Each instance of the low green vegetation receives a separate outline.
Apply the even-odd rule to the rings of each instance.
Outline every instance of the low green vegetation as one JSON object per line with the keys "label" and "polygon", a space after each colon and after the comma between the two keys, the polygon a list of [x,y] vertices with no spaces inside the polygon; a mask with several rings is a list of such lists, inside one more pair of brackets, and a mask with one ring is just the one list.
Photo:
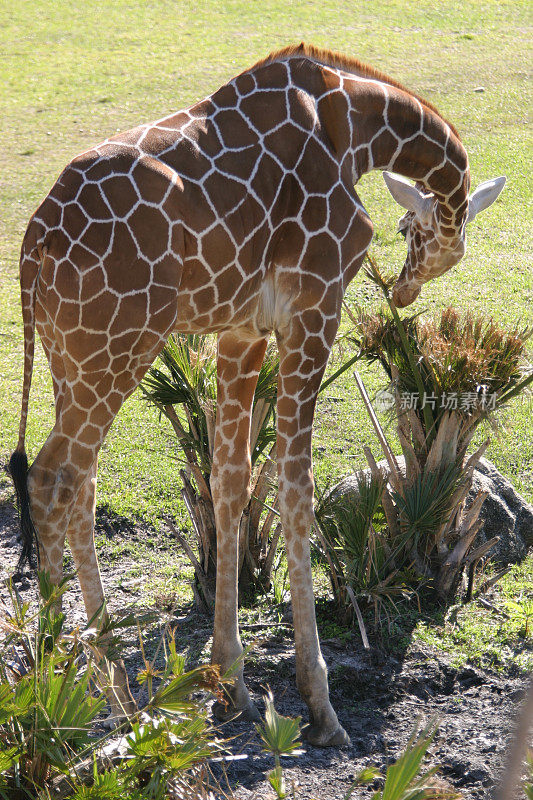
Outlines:
{"label": "low green vegetation", "polygon": [[524,789],[526,796],[528,800],[533,800],[533,751],[529,750],[527,758],[528,770],[528,777],[524,784]]}
{"label": "low green vegetation", "polygon": [[[381,784],[382,788],[372,793],[371,800],[457,800],[462,796],[437,777],[439,766],[428,767],[424,764],[428,750],[438,732],[438,725],[435,719],[431,719],[424,727],[416,724],[404,751],[399,758],[388,766],[385,774],[371,766],[364,768],[356,777],[352,785],[344,795],[342,800],[353,798],[358,787]],[[266,776],[278,800],[298,800],[300,794],[295,784],[288,790],[280,759],[280,755],[299,755],[299,719],[293,719],[279,715],[274,706],[274,700],[270,692],[265,699],[266,709],[264,723],[255,727],[263,742],[263,749],[273,754],[275,759],[275,768]]]}
{"label": "low green vegetation", "polygon": [[[161,641],[165,657],[163,669],[156,670],[153,663],[147,659],[136,680],[147,687],[148,700],[144,708],[124,721],[121,747],[111,754],[105,747],[111,734],[94,735],[94,723],[106,705],[105,692],[110,690],[106,672],[96,657],[99,640],[97,620],[84,630],[68,631],[58,604],[68,585],[67,577],[59,587],[52,587],[45,573],[40,573],[39,578],[42,599],[38,611],[33,614],[10,584],[11,608],[3,610],[0,620],[3,642],[0,654],[0,799],[5,800],[34,800],[50,796],[80,800],[167,800],[170,796],[190,800],[207,797],[209,782],[204,773],[205,765],[225,746],[208,720],[206,701],[213,695],[222,696],[223,684],[217,670],[210,666],[200,666],[186,672],[184,658],[178,654],[172,634],[167,634]],[[201,691],[206,693],[201,700],[196,693]],[[116,740],[120,728],[112,733]]]}
{"label": "low green vegetation", "polygon": [[[58,604],[68,585],[69,577],[54,589],[44,573],[39,574],[42,599],[34,615],[10,585],[11,609],[3,610],[0,626],[6,637],[0,656],[0,793],[1,800],[39,800],[52,797],[73,800],[207,800],[217,791],[229,799],[234,796],[221,788],[210,767],[227,752],[227,744],[208,723],[206,702],[212,696],[222,697],[225,682],[212,666],[201,666],[186,672],[184,657],[178,654],[172,632],[165,631],[157,650],[164,649],[163,669],[155,669],[155,661],[146,660],[137,680],[147,688],[148,699],[144,709],[125,720],[120,729],[95,735],[93,725],[105,705],[104,692],[109,689],[102,672],[90,662],[99,643],[94,627],[68,632]],[[403,755],[387,769],[382,790],[373,794],[374,800],[406,800],[413,797],[442,798],[440,784],[435,782],[436,766],[422,771],[422,762],[437,730],[433,720],[421,732],[416,727]],[[279,800],[300,797],[296,786],[288,790],[280,759],[283,755],[301,755],[300,720],[278,714],[270,691],[266,697],[264,721],[255,726],[264,751],[272,754],[275,764],[266,777]],[[344,799],[352,798],[354,790],[383,776],[370,766],[361,772]]]}
{"label": "low green vegetation", "polygon": [[[531,577],[533,573],[533,556],[529,555],[520,565],[515,565],[484,597],[475,599],[465,605],[459,602],[446,607],[434,603],[431,593],[423,594],[419,606],[416,595],[404,598],[393,595],[395,605],[381,610],[380,616],[376,619],[373,605],[366,606],[361,601],[361,612],[371,647],[384,648],[392,654],[401,657],[411,648],[418,648],[430,654],[434,653],[457,669],[470,665],[500,673],[528,676],[533,669],[533,638],[530,613],[533,596]],[[319,632],[322,639],[332,639],[352,647],[360,648],[361,637],[357,623],[343,621],[329,601],[322,601],[317,610]],[[488,568],[485,577],[491,578],[497,571]],[[275,635],[275,620],[271,619],[271,633]],[[246,618],[252,618],[252,612],[247,612]],[[267,625],[267,617],[260,615]],[[252,619],[257,619],[257,611]]]}
{"label": "low green vegetation", "polygon": [[[533,572],[533,556],[529,555],[520,565],[513,566],[510,572],[501,579],[487,596],[486,606],[477,601],[464,605],[453,605],[444,612],[441,608],[435,616],[413,620],[414,626],[412,641],[426,644],[447,655],[453,667],[462,667],[469,664],[492,670],[514,674],[529,674],[533,669],[533,631],[531,621],[531,612],[533,601],[533,591],[531,579]],[[398,643],[401,647],[402,636],[400,632],[403,626],[408,626],[409,612],[395,629]]]}

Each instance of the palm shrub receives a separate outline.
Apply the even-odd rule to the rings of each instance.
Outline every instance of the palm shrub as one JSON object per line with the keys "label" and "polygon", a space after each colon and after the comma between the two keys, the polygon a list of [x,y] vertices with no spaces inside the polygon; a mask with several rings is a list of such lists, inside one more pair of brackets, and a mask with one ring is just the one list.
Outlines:
{"label": "palm shrub", "polygon": [[[141,386],[146,398],[170,421],[184,458],[184,467],[179,471],[183,481],[182,495],[195,533],[196,551],[173,525],[175,536],[191,562],[195,573],[194,587],[196,605],[209,611],[214,605],[216,574],[216,528],[210,484],[216,417],[216,345],[214,337],[194,335],[172,335],[163,350],[157,365],[151,368]],[[279,362],[277,351],[269,346],[258,377],[252,412],[250,439],[252,469],[251,498],[242,515],[239,533],[239,596],[241,601],[271,588],[277,546],[282,531],[277,507],[276,476],[275,416]],[[321,392],[351,366],[355,358],[349,358],[321,385]]]}
{"label": "palm shrub", "polygon": [[368,643],[360,606],[369,607],[373,612],[375,626],[384,618],[389,618],[389,611],[395,608],[396,600],[410,595],[409,585],[411,578],[409,570],[404,567],[388,536],[387,523],[382,501],[387,479],[385,475],[378,472],[374,474],[358,474],[355,496],[332,491],[324,491],[319,495],[315,508],[315,530],[320,546],[318,550],[319,557],[327,564],[333,595],[337,605],[351,616],[355,612],[365,647]]}
{"label": "palm shrub", "polygon": [[29,611],[29,605],[20,601],[14,589],[10,586],[13,611],[0,617],[0,629],[4,635],[0,657],[0,798],[14,800],[34,797],[33,791],[46,785],[56,774],[67,772],[70,761],[89,744],[92,722],[105,705],[105,696],[95,689],[92,679],[93,669],[83,658],[83,647],[79,635],[63,636],[64,615],[57,610],[58,601],[66,587],[66,580],[57,588],[52,587],[46,575],[41,572],[39,580],[43,601],[36,619]]}
{"label": "palm shrub", "polygon": [[[197,800],[210,798],[209,761],[224,748],[209,721],[207,701],[214,694],[223,698],[223,686],[217,668],[203,665],[186,672],[184,658],[177,653],[172,635],[162,639],[165,665],[158,671],[148,660],[137,679],[148,688],[148,701],[142,712],[137,712],[126,721],[131,731],[118,740],[120,747],[113,751],[108,740],[112,736],[117,745],[116,730],[99,737],[94,732],[95,719],[105,706],[105,686],[97,686],[92,657],[100,636],[93,627],[67,633],[64,628],[65,617],[57,608],[68,583],[68,576],[58,588],[51,585],[45,572],[38,575],[43,598],[35,614],[10,585],[11,609],[4,607],[0,619],[0,800],[39,800],[50,797],[77,800],[168,800]],[[159,686],[153,691],[153,678],[158,680]]]}
{"label": "palm shrub", "polygon": [[[216,574],[216,528],[210,484],[216,417],[216,342],[213,337],[193,335],[172,335],[162,352],[159,363],[150,370],[142,385],[146,397],[170,421],[184,457],[184,467],[179,471],[183,482],[182,496],[191,520],[196,540],[196,553],[185,539],[174,527],[175,535],[193,565],[195,573],[195,600],[200,607],[210,610],[214,603]],[[254,398],[251,426],[252,495],[241,519],[239,535],[239,592],[241,598],[269,588],[276,549],[281,532],[275,494],[272,490],[276,468],[274,415],[277,392],[278,358],[274,350],[269,348],[260,371]],[[271,503],[266,503],[272,493]]]}
{"label": "palm shrub", "polygon": [[[469,457],[466,453],[481,422],[494,423],[497,412],[532,383],[533,372],[526,354],[526,342],[532,332],[532,328],[505,330],[491,319],[475,318],[471,313],[461,314],[450,308],[444,310],[437,322],[417,315],[401,319],[389,295],[390,281],[371,260],[368,274],[381,288],[388,303],[388,310],[349,312],[354,328],[351,336],[363,360],[381,363],[389,381],[387,393],[379,398],[389,400],[406,467],[401,469],[378,421],[360,378],[356,375],[356,381],[377,434],[388,466],[388,484],[383,488],[382,502],[391,547],[402,552],[420,578],[430,582],[441,598],[449,600],[455,593],[466,567],[473,571],[478,560],[490,550],[496,539],[475,548],[474,543],[481,524],[479,517],[485,495],[481,492],[466,508],[465,501],[470,489],[474,469],[488,445],[488,439]],[[365,452],[374,480],[381,481],[381,472],[367,447]]]}

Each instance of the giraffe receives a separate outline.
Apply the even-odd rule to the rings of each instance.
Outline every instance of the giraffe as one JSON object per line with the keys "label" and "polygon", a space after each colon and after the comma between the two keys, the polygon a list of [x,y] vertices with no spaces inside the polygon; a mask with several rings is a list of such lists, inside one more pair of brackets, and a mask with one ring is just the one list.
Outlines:
{"label": "giraffe", "polygon": [[[308,537],[313,520],[312,425],[317,394],[339,323],[344,292],[364,260],[374,227],[353,186],[371,169],[382,170],[393,197],[407,210],[399,225],[407,241],[407,259],[392,293],[397,307],[411,304],[425,282],[457,264],[465,250],[465,224],[497,198],[505,178],[487,182],[469,197],[469,160],[455,128],[430,104],[390,78],[350,57],[303,44],[274,52],[190,108],[110,138],[71,160],[31,219],[22,244],[20,274],[24,337],[24,381],[19,441],[10,463],[19,501],[26,558],[36,538],[40,565],[55,582],[60,581],[65,537],[69,541],[89,618],[103,605],[104,597],[94,545],[94,516],[98,452],[118,410],[139,383],[172,331],[218,334],[217,418],[211,483],[218,536],[217,577],[212,659],[224,672],[242,656],[237,605],[238,527],[250,490],[250,416],[255,386],[270,334],[275,333],[280,357],[277,409],[279,505],[289,567],[296,652],[297,685],[311,715],[306,737],[312,744],[340,746],[349,741],[329,700],[327,674],[317,635]],[[24,445],[36,329],[39,334],[53,377],[56,419],[50,434],[29,470]],[[241,664],[231,691],[232,707],[251,719],[258,715],[245,686]],[[132,708],[125,670],[117,663],[115,700],[123,711]]]}

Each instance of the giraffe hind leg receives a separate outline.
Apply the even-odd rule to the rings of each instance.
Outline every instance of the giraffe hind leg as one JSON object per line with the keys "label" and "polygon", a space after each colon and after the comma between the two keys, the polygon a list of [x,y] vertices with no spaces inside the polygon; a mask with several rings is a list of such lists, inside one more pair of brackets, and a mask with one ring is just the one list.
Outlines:
{"label": "giraffe hind leg", "polygon": [[[81,487],[67,527],[67,536],[83,596],[88,622],[100,614],[98,621],[99,625],[105,624],[109,619],[105,606],[105,596],[95,546],[94,536],[97,472],[97,460],[95,460]],[[108,647],[110,635],[99,636],[98,653],[101,657],[100,668],[104,675],[104,680],[111,709],[111,718],[118,720],[135,712],[136,706],[131,694],[125,665],[121,659],[108,660]]]}
{"label": "giraffe hind leg", "polygon": [[[133,390],[156,355],[151,352],[132,374],[128,372],[114,378],[114,394],[120,396],[120,404],[101,401],[94,407],[80,410],[80,402],[87,392],[87,384],[70,386],[63,397],[54,428],[31,467],[28,478],[32,515],[38,534],[41,568],[47,571],[52,582],[56,584],[61,580],[65,536],[68,535],[84,598],[88,619],[92,618],[105,601],[94,544],[94,512],[97,454],[120,405]],[[113,684],[109,694],[113,717],[119,718],[134,710],[135,705],[130,693],[124,665],[118,659],[108,664],[105,658],[106,647],[104,642],[99,650],[104,658],[104,668]]]}
{"label": "giraffe hind leg", "polygon": [[[81,380],[69,382],[65,365],[69,363],[67,354],[63,354],[47,336],[48,330],[45,325],[41,331],[53,375],[56,400],[56,421],[53,429],[31,468],[28,478],[32,515],[38,534],[41,567],[49,572],[51,580],[56,584],[61,578],[65,536],[68,536],[83,594],[88,618],[92,618],[105,601],[94,544],[94,513],[97,455],[107,432],[122,403],[136,387],[163,345],[168,331],[149,330],[145,336],[139,331],[134,351],[123,358],[122,372],[113,374],[102,359],[96,373],[82,373]],[[104,658],[104,666],[113,684],[110,696],[113,716],[120,717],[134,709],[124,666],[119,660],[109,664]],[[104,642],[100,654],[105,657],[106,648]]]}

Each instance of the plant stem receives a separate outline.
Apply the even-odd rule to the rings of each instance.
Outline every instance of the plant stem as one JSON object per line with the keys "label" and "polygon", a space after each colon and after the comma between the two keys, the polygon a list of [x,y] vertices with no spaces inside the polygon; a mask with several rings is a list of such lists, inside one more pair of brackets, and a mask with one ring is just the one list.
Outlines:
{"label": "plant stem", "polygon": [[319,394],[332,383],[360,358],[360,354],[359,353],[352,357],[346,362],[335,372],[326,380],[322,383],[319,389]]}
{"label": "plant stem", "polygon": [[392,315],[395,321],[405,354],[408,360],[411,372],[415,380],[420,398],[422,401],[422,408],[426,430],[426,435],[428,450],[435,433],[435,427],[433,415],[428,404],[423,402],[425,391],[422,377],[416,363],[402,320],[385,284],[381,277],[377,266],[371,256],[367,255],[367,259],[371,267],[376,282],[380,287],[389,306]]}

